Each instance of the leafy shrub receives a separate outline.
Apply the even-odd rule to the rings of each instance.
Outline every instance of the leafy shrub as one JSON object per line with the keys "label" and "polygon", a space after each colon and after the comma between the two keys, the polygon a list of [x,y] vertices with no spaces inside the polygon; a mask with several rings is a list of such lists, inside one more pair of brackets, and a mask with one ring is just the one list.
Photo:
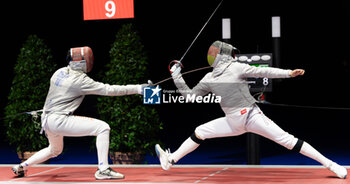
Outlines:
{"label": "leafy shrub", "polygon": [[44,104],[49,87],[50,78],[57,67],[53,61],[51,51],[47,46],[42,39],[35,35],[30,35],[21,49],[14,68],[14,76],[8,98],[8,102],[5,108],[5,118],[4,122],[6,129],[6,134],[10,144],[16,146],[17,152],[24,151],[37,151],[47,146],[47,140],[45,136],[40,134],[41,127],[40,122],[39,118],[36,123],[32,121],[32,116],[24,114],[18,115],[23,112],[42,109]]}

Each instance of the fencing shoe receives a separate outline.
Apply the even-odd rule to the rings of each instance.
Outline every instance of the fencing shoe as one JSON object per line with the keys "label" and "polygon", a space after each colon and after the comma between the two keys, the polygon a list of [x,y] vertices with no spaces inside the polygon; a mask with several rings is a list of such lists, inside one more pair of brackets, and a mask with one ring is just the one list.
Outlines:
{"label": "fencing shoe", "polygon": [[14,166],[13,165],[12,170],[16,176],[17,175],[19,177],[24,177],[26,175],[27,171],[27,169],[26,169],[21,165],[19,164]]}
{"label": "fencing shoe", "polygon": [[95,178],[98,180],[102,180],[117,179],[124,179],[124,175],[122,174],[117,172],[110,168],[105,169],[107,170],[101,171],[98,169],[95,174]]}
{"label": "fencing shoe", "polygon": [[331,171],[334,172],[339,178],[344,179],[346,178],[347,174],[347,169],[345,167],[341,166],[334,162],[333,162],[329,165],[331,166],[326,167]]}
{"label": "fencing shoe", "polygon": [[174,163],[173,161],[171,162],[169,161],[170,151],[168,150],[164,151],[160,146],[161,145],[157,144],[155,146],[155,150],[158,157],[160,161],[162,169],[165,170],[169,170]]}

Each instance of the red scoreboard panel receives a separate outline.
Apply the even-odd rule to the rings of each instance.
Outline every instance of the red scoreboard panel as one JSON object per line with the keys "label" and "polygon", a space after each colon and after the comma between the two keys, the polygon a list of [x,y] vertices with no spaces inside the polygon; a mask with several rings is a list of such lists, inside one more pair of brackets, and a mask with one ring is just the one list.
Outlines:
{"label": "red scoreboard panel", "polygon": [[132,0],[83,0],[83,4],[84,20],[92,20],[111,19],[135,18],[134,17],[134,1]]}

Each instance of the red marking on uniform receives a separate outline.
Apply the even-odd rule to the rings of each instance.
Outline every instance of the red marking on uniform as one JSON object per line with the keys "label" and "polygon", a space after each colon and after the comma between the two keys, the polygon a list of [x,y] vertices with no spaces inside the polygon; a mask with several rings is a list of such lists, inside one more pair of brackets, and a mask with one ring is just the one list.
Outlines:
{"label": "red marking on uniform", "polygon": [[247,114],[247,109],[244,109],[240,111],[241,115],[245,114],[246,112]]}

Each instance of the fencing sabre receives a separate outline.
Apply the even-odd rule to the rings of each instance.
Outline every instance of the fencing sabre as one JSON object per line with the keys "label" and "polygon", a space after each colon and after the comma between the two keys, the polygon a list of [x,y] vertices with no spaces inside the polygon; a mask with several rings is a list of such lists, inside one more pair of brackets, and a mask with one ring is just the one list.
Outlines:
{"label": "fencing sabre", "polygon": [[179,61],[181,64],[181,62],[194,43],[197,39],[206,26],[209,22],[213,16],[216,12],[217,10],[221,5],[223,1],[223,0],[220,1],[220,2],[215,9],[209,18],[205,23],[201,29],[192,42],[183,55],[180,59]]}
{"label": "fencing sabre", "polygon": [[[182,67],[183,67],[181,62],[195,42],[204,29],[211,19],[221,5],[223,1],[223,0],[220,1],[220,2],[215,9],[208,19],[202,27],[198,34],[196,36],[191,43],[183,55],[180,59],[179,61],[174,61],[170,62],[168,67],[170,71],[171,66],[169,65],[174,64],[181,66]],[[186,72],[182,73],[182,75],[183,75],[194,72],[206,69],[211,67],[212,66],[209,66],[205,67],[199,68]],[[169,77],[153,84],[155,86],[160,84],[173,78],[171,77]]]}

